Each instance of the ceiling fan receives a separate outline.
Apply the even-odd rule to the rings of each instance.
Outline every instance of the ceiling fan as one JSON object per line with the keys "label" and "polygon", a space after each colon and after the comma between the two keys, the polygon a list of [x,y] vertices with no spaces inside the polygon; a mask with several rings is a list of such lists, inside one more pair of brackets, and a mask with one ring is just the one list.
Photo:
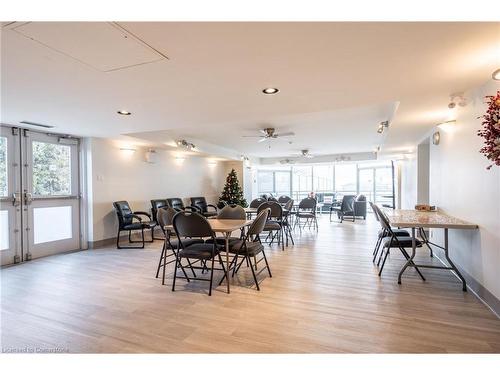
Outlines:
{"label": "ceiling fan", "polygon": [[243,137],[250,138],[262,138],[257,141],[259,142],[263,142],[267,140],[274,139],[282,137],[286,137],[293,136],[296,134],[292,132],[276,133],[275,132],[275,128],[270,127],[261,130],[259,131],[263,134],[261,135],[252,135],[248,136],[244,135]]}

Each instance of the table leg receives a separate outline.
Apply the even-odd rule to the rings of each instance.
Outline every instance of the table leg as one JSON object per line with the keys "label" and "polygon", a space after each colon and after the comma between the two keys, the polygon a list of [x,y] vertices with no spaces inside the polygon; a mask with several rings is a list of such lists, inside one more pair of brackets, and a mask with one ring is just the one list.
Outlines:
{"label": "table leg", "polygon": [[398,284],[401,284],[401,278],[404,272],[410,264],[413,264],[413,260],[416,254],[416,239],[415,228],[413,227],[411,228],[412,232],[412,252],[410,256],[405,264],[402,268],[398,276]]}
{"label": "table leg", "polygon": [[232,233],[226,233],[225,239],[226,259],[226,268],[225,272],[227,285],[227,293],[230,294],[229,272],[229,238],[231,234]]}
{"label": "table leg", "polygon": [[448,248],[448,228],[444,228],[444,251],[445,257],[447,261],[453,270],[462,282],[463,286],[463,291],[467,291],[466,281],[449,257]]}

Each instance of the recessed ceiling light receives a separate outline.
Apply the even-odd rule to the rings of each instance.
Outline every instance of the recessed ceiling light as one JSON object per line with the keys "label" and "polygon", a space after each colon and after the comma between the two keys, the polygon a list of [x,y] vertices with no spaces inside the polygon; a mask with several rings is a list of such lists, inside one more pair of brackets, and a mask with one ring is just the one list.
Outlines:
{"label": "recessed ceiling light", "polygon": [[495,80],[500,80],[500,68],[496,70],[492,73],[492,78]]}
{"label": "recessed ceiling light", "polygon": [[131,115],[131,112],[124,110],[120,110],[116,112],[119,114],[122,115]]}
{"label": "recessed ceiling light", "polygon": [[271,95],[275,94],[279,92],[279,89],[278,88],[274,88],[268,87],[270,88],[266,88],[262,90],[263,93],[267,95]]}

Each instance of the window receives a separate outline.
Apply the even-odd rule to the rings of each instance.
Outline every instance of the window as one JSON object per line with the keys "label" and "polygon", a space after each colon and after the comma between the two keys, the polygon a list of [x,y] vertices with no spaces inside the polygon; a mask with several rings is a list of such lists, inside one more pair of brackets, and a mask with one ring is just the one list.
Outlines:
{"label": "window", "polygon": [[274,172],[270,171],[259,171],[258,174],[258,187],[259,195],[273,193],[274,189]]}
{"label": "window", "polygon": [[333,192],[334,188],[334,169],[333,165],[314,165],[313,168],[313,180],[314,178],[313,184],[315,192]]}
{"label": "window", "polygon": [[33,194],[38,196],[63,195],[71,195],[71,151],[70,146],[43,142],[32,141],[33,155]]}
{"label": "window", "polygon": [[339,192],[356,194],[357,190],[357,164],[339,164],[335,166],[335,190]]}
{"label": "window", "polygon": [[275,193],[278,197],[282,195],[285,195],[290,196],[290,187],[291,189],[290,182],[290,172],[288,171],[276,171],[275,173],[274,171],[275,177]]}
{"label": "window", "polygon": [[0,196],[4,197],[8,196],[8,184],[7,165],[8,161],[7,160],[7,137],[0,137]]}

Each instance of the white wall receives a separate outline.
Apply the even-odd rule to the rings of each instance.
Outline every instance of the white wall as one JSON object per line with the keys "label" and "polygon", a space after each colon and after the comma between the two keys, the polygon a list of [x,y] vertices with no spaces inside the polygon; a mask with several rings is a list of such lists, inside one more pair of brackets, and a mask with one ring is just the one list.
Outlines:
{"label": "white wall", "polygon": [[408,154],[404,160],[397,161],[400,167],[401,189],[400,198],[401,204],[400,208],[405,209],[413,209],[417,201],[417,161],[416,154]]}
{"label": "white wall", "polygon": [[157,164],[150,164],[145,162],[145,156],[146,148],[137,148],[135,153],[119,150],[125,144],[115,141],[98,138],[89,138],[88,145],[91,177],[89,181],[91,185],[89,190],[91,209],[89,213],[89,241],[97,241],[115,237],[117,226],[115,213],[112,206],[112,201],[127,200],[130,204],[133,210],[150,210],[150,199],[175,197],[186,198],[193,196],[205,196],[210,203],[216,203],[223,186],[227,167],[226,162],[218,162],[213,166],[207,158],[188,156],[182,161],[176,160],[172,153],[164,150],[158,150]]}
{"label": "white wall", "polygon": [[[480,230],[450,230],[450,251],[452,259],[497,298],[500,299],[500,167],[495,166],[490,170],[485,169],[490,163],[479,151],[483,143],[482,139],[475,134],[481,127],[481,120],[476,117],[483,115],[486,109],[484,96],[495,94],[500,88],[499,82],[491,81],[481,87],[467,94],[468,106],[458,109],[456,124],[440,129],[441,139],[439,145],[430,145],[430,202],[451,215],[478,224]],[[433,233],[436,239],[442,237],[442,230],[435,230]]]}

